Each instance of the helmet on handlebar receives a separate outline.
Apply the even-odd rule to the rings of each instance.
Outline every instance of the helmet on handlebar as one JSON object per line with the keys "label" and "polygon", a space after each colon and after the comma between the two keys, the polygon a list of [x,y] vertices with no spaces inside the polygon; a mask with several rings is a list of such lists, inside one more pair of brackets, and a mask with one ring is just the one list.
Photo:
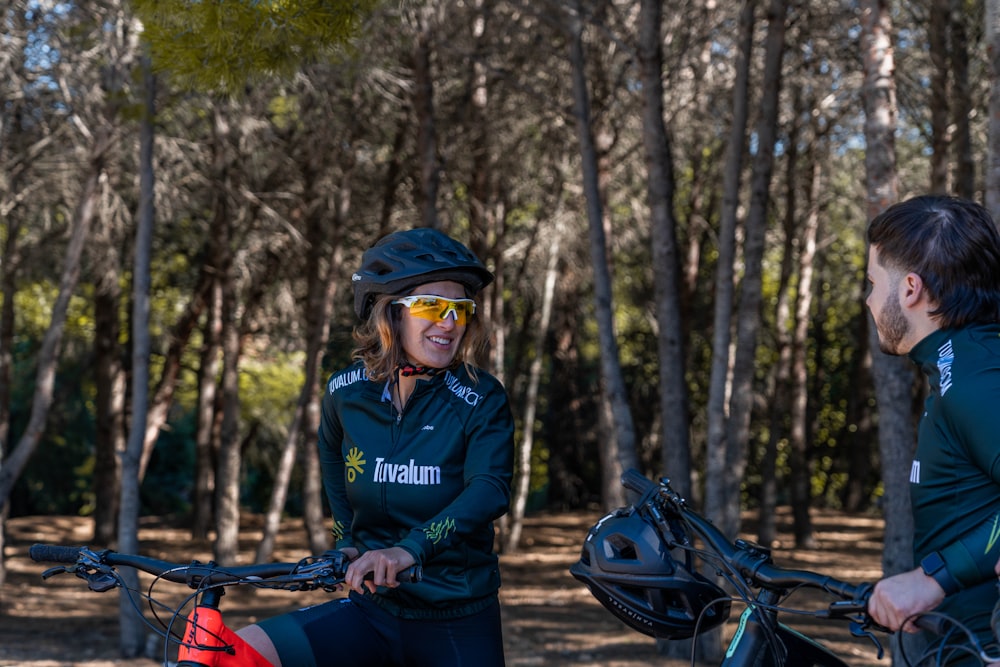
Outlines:
{"label": "helmet on handlebar", "polygon": [[633,508],[620,508],[605,516],[592,527],[584,543],[580,559],[570,567],[571,574],[584,583],[599,602],[628,626],[647,635],[665,639],[684,639],[722,624],[729,618],[731,605],[729,596],[718,586],[694,570],[689,561],[681,562],[671,557],[669,545],[662,537],[658,528]]}

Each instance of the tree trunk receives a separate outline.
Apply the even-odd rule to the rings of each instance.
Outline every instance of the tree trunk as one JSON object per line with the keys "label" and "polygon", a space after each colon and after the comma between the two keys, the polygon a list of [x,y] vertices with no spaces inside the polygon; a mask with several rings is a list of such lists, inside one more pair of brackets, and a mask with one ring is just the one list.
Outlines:
{"label": "tree trunk", "polygon": [[242,459],[240,431],[240,411],[239,368],[241,352],[239,324],[237,320],[237,298],[235,280],[232,274],[231,264],[227,260],[224,264],[226,270],[222,275],[222,354],[221,406],[222,410],[219,450],[216,470],[215,509],[216,538],[214,544],[213,554],[216,561],[224,565],[234,565],[238,562],[240,517],[240,480]]}
{"label": "tree trunk", "polygon": [[[118,549],[125,553],[139,553],[138,529],[141,501],[140,495],[141,463],[146,435],[149,382],[151,254],[154,219],[155,180],[153,166],[156,81],[148,58],[144,56],[141,61],[143,80],[144,107],[140,127],[140,191],[136,220],[135,261],[133,270],[132,349],[132,382],[130,430],[123,458],[120,512],[118,523]],[[135,613],[131,592],[139,587],[137,571],[126,567],[121,573],[126,586],[119,593],[119,622],[120,650],[123,657],[135,657],[141,655],[145,647],[145,626],[142,618]]]}
{"label": "tree trunk", "polygon": [[597,156],[593,138],[583,50],[583,10],[578,0],[570,8],[568,15],[569,59],[571,67],[574,110],[581,153],[592,266],[594,278],[595,317],[597,321],[601,369],[602,413],[607,420],[608,433],[606,441],[602,443],[602,496],[605,506],[610,508],[624,504],[625,496],[619,479],[624,469],[639,467],[634,428],[620,365],[619,352],[614,330],[611,279],[608,262],[603,210],[598,179]]}
{"label": "tree trunk", "polygon": [[[327,222],[327,210],[319,206],[311,210],[306,223],[306,253],[305,274],[308,278],[307,297],[305,302],[306,342],[305,377],[275,476],[271,499],[265,517],[263,538],[257,549],[256,562],[264,562],[270,559],[278,532],[301,436],[308,431],[302,427],[307,421],[313,434],[318,430],[320,373],[322,369],[323,352],[330,333],[330,319],[337,290],[336,270],[342,255],[341,230],[345,228],[350,211],[351,191],[350,175],[352,170],[348,167],[341,177],[337,188],[336,205],[332,221]],[[315,513],[306,512],[307,528],[312,553],[320,553],[329,547],[329,532],[322,530],[322,520],[311,526],[308,521]],[[316,438],[306,438],[308,449],[316,449]],[[311,188],[315,181],[311,172],[307,178]],[[315,422],[308,417],[311,413],[316,416]]]}
{"label": "tree trunk", "polygon": [[440,167],[438,161],[436,122],[434,116],[434,95],[432,65],[432,33],[430,9],[417,8],[419,27],[412,56],[412,64],[414,76],[414,108],[417,118],[418,146],[420,174],[419,202],[421,222],[423,226],[440,228],[437,210],[437,201],[440,184]]}
{"label": "tree trunk", "polygon": [[658,335],[660,406],[662,430],[662,471],[674,481],[676,490],[684,497],[691,497],[691,461],[688,404],[681,309],[681,269],[674,212],[675,179],[670,137],[664,123],[661,28],[663,7],[660,0],[642,0],[640,5],[638,54],[643,95],[643,143],[646,155],[647,177],[647,193],[651,216],[652,251]]}
{"label": "tree trunk", "polygon": [[757,151],[753,162],[750,206],[747,219],[743,253],[744,272],[737,309],[736,333],[729,421],[727,427],[726,466],[725,475],[719,479],[723,502],[721,506],[712,508],[716,522],[726,535],[735,536],[740,530],[740,487],[747,456],[746,448],[754,393],[754,374],[762,297],[762,270],[778,118],[778,104],[782,78],[781,66],[784,53],[787,6],[786,0],[772,0],[768,10],[768,21],[760,112],[757,127]]}
{"label": "tree trunk", "polygon": [[[221,352],[222,318],[222,293],[221,282],[216,275],[211,280],[210,296],[207,300],[206,316],[202,330],[202,346],[197,376],[198,387],[196,403],[194,487],[191,525],[193,538],[199,540],[207,539],[215,517],[214,509],[216,454],[218,439],[218,389]],[[208,257],[212,263],[221,255],[213,253],[212,248],[218,249],[217,228],[225,223],[217,212],[210,233],[214,242],[210,240]]]}
{"label": "tree trunk", "polygon": [[[911,409],[915,376],[913,367],[906,358],[889,356],[879,351],[876,327],[869,327],[868,343],[872,356],[872,365],[878,411],[878,436],[884,489],[883,508],[885,519],[882,562],[884,575],[889,576],[912,568],[913,517],[909,497],[909,473],[915,439],[915,430]],[[898,199],[898,189],[894,136],[897,115],[894,72],[894,60],[891,38],[893,26],[888,0],[863,0],[861,45],[864,68],[863,96],[865,112],[867,215],[869,221]],[[896,637],[910,645],[912,637]]]}
{"label": "tree trunk", "polygon": [[230,126],[222,110],[216,105],[213,111],[213,139],[216,145],[213,171],[218,181],[213,225],[216,278],[219,284],[221,364],[220,394],[216,404],[220,411],[219,440],[215,471],[214,508],[216,536],[213,546],[213,554],[216,561],[224,565],[234,565],[238,560],[240,511],[239,500],[241,463],[239,369],[241,351],[237,288],[233,262],[233,223],[227,197],[229,186],[229,146]]}
{"label": "tree trunk", "polygon": [[950,6],[951,0],[930,0],[927,29],[931,64],[929,98],[931,144],[929,193],[944,194],[949,192],[948,176],[949,172],[949,90],[948,41]]}
{"label": "tree trunk", "polygon": [[976,157],[973,150],[970,120],[974,108],[969,77],[970,62],[968,36],[966,27],[967,13],[964,2],[960,0],[951,0],[949,25],[951,42],[950,55],[951,61],[952,89],[950,97],[952,104],[952,123],[954,128],[951,138],[955,165],[952,192],[956,195],[970,200],[974,199],[977,190],[975,168]]}
{"label": "tree trunk", "polygon": [[740,14],[739,39],[740,48],[736,66],[736,79],[733,92],[733,115],[724,164],[723,181],[723,195],[718,244],[718,254],[715,285],[716,292],[712,332],[712,351],[708,402],[706,407],[707,429],[705,477],[714,483],[704,485],[704,513],[709,516],[720,516],[727,501],[725,486],[720,483],[727,475],[727,443],[726,424],[729,414],[732,314],[735,298],[736,227],[748,116],[750,65],[753,44],[755,0],[746,0]]}
{"label": "tree trunk", "polygon": [[1000,0],[985,0],[985,33],[987,54],[989,63],[989,97],[988,110],[989,120],[987,162],[985,178],[985,205],[995,220],[1000,220]]}
{"label": "tree trunk", "polygon": [[[773,544],[777,537],[776,509],[778,504],[777,493],[777,464],[779,443],[788,437],[788,407],[790,400],[790,379],[792,363],[792,326],[791,287],[798,230],[797,226],[800,155],[798,147],[803,141],[800,122],[793,121],[789,130],[785,160],[786,182],[785,210],[783,228],[784,236],[775,312],[774,345],[777,352],[770,383],[768,439],[760,463],[761,490],[758,499],[758,543],[767,546]],[[798,86],[792,97],[798,104],[802,90]],[[801,117],[801,110],[796,103],[795,118]]]}
{"label": "tree trunk", "polygon": [[514,495],[504,537],[503,551],[508,554],[518,552],[528,498],[530,493],[535,420],[538,403],[538,389],[541,383],[542,367],[545,356],[545,341],[551,325],[551,318],[559,264],[562,226],[557,217],[549,247],[549,253],[542,295],[542,307],[540,317],[535,333],[534,347],[527,385],[525,389],[523,431],[514,473]]}
{"label": "tree trunk", "polygon": [[[322,484],[318,452],[318,434],[323,386],[320,376],[322,365],[322,355],[330,330],[330,314],[338,291],[337,268],[341,265],[343,257],[342,235],[340,231],[346,223],[346,216],[335,228],[335,235],[326,273],[326,284],[317,286],[317,291],[309,298],[323,301],[311,307],[307,322],[312,333],[307,343],[307,369],[311,367],[312,381],[305,384],[303,393],[307,395],[302,425],[301,438],[304,450],[302,457],[304,520],[312,553],[320,553],[330,547],[331,535],[324,522]],[[323,229],[317,225],[316,233],[323,233]]]}
{"label": "tree trunk", "polygon": [[82,253],[99,204],[101,178],[104,171],[106,154],[113,141],[110,131],[102,128],[92,146],[87,173],[80,199],[71,220],[69,241],[64,259],[58,294],[54,303],[49,325],[44,336],[37,360],[35,387],[28,423],[17,444],[0,464],[0,512],[6,508],[11,490],[40,441],[52,402],[56,371],[70,300],[79,280]]}
{"label": "tree trunk", "polygon": [[819,207],[822,155],[816,155],[824,141],[814,135],[807,172],[808,207],[802,227],[799,232],[800,244],[797,273],[799,277],[796,293],[790,381],[790,446],[793,453],[793,466],[799,470],[793,472],[792,500],[795,544],[799,548],[812,548],[816,546],[810,514],[812,474],[808,402],[809,382],[807,362],[809,329],[812,321],[810,314],[812,309],[814,264],[820,218]]}
{"label": "tree trunk", "polygon": [[119,309],[120,295],[118,270],[114,270],[103,279],[94,299],[95,325],[94,363],[95,381],[95,459],[93,481],[95,500],[93,541],[95,545],[111,546],[116,538],[122,479],[122,456],[126,447],[125,407],[126,401],[126,379],[121,357]]}

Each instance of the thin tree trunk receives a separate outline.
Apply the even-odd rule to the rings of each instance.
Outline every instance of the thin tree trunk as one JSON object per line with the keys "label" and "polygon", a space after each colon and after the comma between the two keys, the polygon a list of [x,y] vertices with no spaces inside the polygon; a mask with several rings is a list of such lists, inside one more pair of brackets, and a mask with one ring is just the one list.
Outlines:
{"label": "thin tree trunk", "polygon": [[[144,106],[140,129],[140,187],[136,226],[135,259],[133,272],[131,425],[123,458],[120,512],[118,524],[118,549],[126,553],[139,553],[138,527],[141,504],[140,494],[141,462],[146,435],[149,377],[149,353],[151,348],[149,332],[152,237],[155,211],[154,206],[155,183],[153,166],[156,81],[148,59],[145,55],[141,60],[144,86]],[[119,593],[120,650],[123,657],[140,656],[145,648],[145,625],[134,609],[131,594],[139,585],[137,571],[126,567],[121,573],[126,585]]]}
{"label": "thin tree trunk", "polygon": [[240,411],[239,368],[241,352],[239,324],[237,320],[237,298],[235,280],[231,273],[231,265],[228,260],[224,265],[222,296],[223,310],[222,349],[223,355],[222,366],[221,395],[222,415],[219,450],[216,470],[215,509],[216,537],[213,547],[213,553],[216,561],[224,565],[237,564],[239,549],[240,505],[240,478],[242,459],[240,431]]}
{"label": "thin tree trunk", "polygon": [[55,377],[70,300],[79,281],[81,257],[99,202],[101,177],[104,171],[107,150],[113,144],[110,131],[101,130],[92,147],[89,163],[89,168],[80,198],[71,220],[70,237],[65,256],[58,294],[53,306],[50,322],[38,354],[35,387],[28,423],[17,443],[0,465],[0,511],[5,509],[12,489],[38,444],[44,431],[49,409],[52,403]]}
{"label": "thin tree trunk", "polygon": [[987,162],[985,178],[985,205],[995,220],[1000,220],[1000,0],[985,0],[985,32],[986,46],[989,65],[989,95],[988,112],[989,116]]}
{"label": "thin tree trunk", "polygon": [[198,323],[207,303],[206,298],[212,282],[210,267],[202,265],[197,286],[184,311],[174,325],[170,333],[170,344],[163,360],[161,374],[149,405],[142,454],[140,462],[139,479],[143,479],[162,426],[166,423],[179,376],[182,369],[182,357],[187,348],[187,344]]}
{"label": "thin tree trunk", "polygon": [[[270,559],[276,540],[282,512],[284,508],[304,423],[309,420],[310,406],[316,406],[314,413],[318,416],[318,393],[323,352],[330,330],[330,317],[338,287],[334,275],[341,256],[340,230],[344,228],[350,211],[350,169],[340,178],[335,216],[328,229],[325,211],[317,209],[309,216],[306,235],[307,249],[305,275],[309,277],[308,283],[305,318],[307,325],[305,376],[296,407],[275,475],[272,494],[266,514],[262,539],[257,549],[256,562],[264,562]],[[329,534],[320,527],[307,525],[312,553],[320,553],[329,547]],[[326,238],[331,235],[332,228],[332,253]],[[309,448],[315,449],[315,440],[309,442]]]}
{"label": "thin tree trunk", "polygon": [[426,8],[418,8],[418,31],[412,56],[414,77],[414,109],[417,117],[420,176],[419,204],[422,224],[429,227],[440,228],[440,222],[437,211],[437,201],[440,184],[440,167],[438,161],[436,123],[434,116],[434,92],[431,60],[432,46],[431,10]]}
{"label": "thin tree trunk", "polygon": [[808,414],[809,381],[807,364],[809,330],[811,321],[810,314],[812,308],[814,263],[819,225],[819,199],[821,176],[820,170],[821,160],[814,148],[823,145],[821,139],[815,138],[813,144],[814,150],[810,151],[808,170],[808,208],[800,234],[800,248],[798,262],[798,283],[796,294],[790,380],[790,428],[789,437],[794,467],[798,469],[793,475],[792,499],[795,543],[798,548],[813,548],[816,544],[810,515],[812,472],[809,441]]}
{"label": "thin tree trunk", "polygon": [[[216,463],[218,388],[221,356],[222,314],[222,292],[221,283],[217,276],[211,279],[212,284],[207,301],[206,315],[202,331],[202,346],[197,376],[198,388],[196,403],[194,491],[191,523],[192,537],[198,540],[207,539],[214,522],[215,471]],[[218,215],[210,233],[214,240],[216,226],[223,224]],[[211,240],[208,247],[217,247]],[[219,255],[209,254],[214,260]]]}
{"label": "thin tree trunk", "polygon": [[954,174],[952,192],[961,197],[972,200],[977,190],[976,184],[975,163],[976,157],[973,152],[970,122],[973,106],[969,75],[970,62],[965,3],[961,0],[951,0],[950,22],[952,91],[950,98],[952,102],[952,123],[954,127],[952,134],[952,141],[954,160]]}
{"label": "thin tree trunk", "polygon": [[741,283],[741,292],[737,307],[736,339],[729,421],[727,426],[726,473],[717,481],[722,488],[723,505],[711,509],[718,514],[712,515],[725,534],[735,536],[740,529],[740,486],[747,459],[746,445],[749,438],[749,428],[754,392],[753,384],[762,297],[762,271],[778,119],[778,104],[782,78],[781,66],[784,54],[787,6],[786,0],[772,0],[768,10],[768,21],[760,114],[757,126],[757,151],[753,163],[750,206],[747,218],[743,255],[744,274]]}
{"label": "thin tree trunk", "polygon": [[[800,167],[798,146],[803,141],[800,124],[794,121],[789,131],[787,152],[785,156],[786,186],[786,198],[783,228],[784,236],[775,313],[774,333],[777,358],[773,368],[771,381],[768,438],[760,464],[761,489],[758,499],[758,542],[766,546],[771,545],[777,538],[776,512],[777,506],[777,463],[779,442],[787,438],[787,426],[792,356],[791,322],[792,318],[791,289],[797,233],[799,171]],[[795,118],[801,117],[799,103],[801,90],[797,89],[792,96],[796,103]]]}
{"label": "thin tree trunk", "polygon": [[614,315],[603,211],[598,180],[597,155],[593,137],[583,49],[583,16],[581,4],[578,0],[572,5],[568,15],[569,58],[571,67],[574,110],[582,158],[583,180],[589,231],[591,257],[594,281],[595,315],[597,321],[601,367],[602,413],[605,417],[608,430],[607,439],[602,445],[603,502],[608,508],[625,504],[625,495],[620,483],[620,476],[624,469],[639,467],[634,428],[623,379],[613,321]]}
{"label": "thin tree trunk", "polygon": [[518,551],[528,497],[530,492],[535,420],[538,401],[538,390],[541,383],[542,368],[544,357],[545,340],[549,332],[560,257],[561,238],[563,230],[558,211],[549,248],[549,253],[542,295],[542,307],[539,322],[535,330],[534,351],[530,367],[524,402],[523,434],[518,453],[514,484],[515,493],[511,505],[503,549],[505,553],[514,553]]}
{"label": "thin tree trunk", "polygon": [[651,214],[651,234],[658,336],[660,406],[662,430],[662,471],[674,480],[676,490],[684,497],[691,497],[691,460],[688,407],[681,309],[681,265],[674,212],[675,179],[669,132],[664,123],[661,26],[663,6],[660,0],[642,0],[640,7],[638,52],[643,95],[643,142],[646,156],[648,201]]}
{"label": "thin tree trunk", "polygon": [[948,148],[950,143],[948,126],[950,121],[948,84],[949,78],[948,53],[949,49],[948,40],[950,5],[951,0],[932,0],[929,4],[928,24],[927,28],[931,66],[929,95],[931,144],[929,192],[943,194],[949,192],[949,153]]}
{"label": "thin tree trunk", "polygon": [[338,291],[337,269],[342,263],[343,247],[341,241],[341,235],[338,230],[330,256],[330,265],[327,271],[327,285],[322,293],[323,305],[313,308],[315,320],[310,325],[316,333],[310,344],[316,346],[315,352],[307,346],[307,356],[314,354],[311,364],[313,368],[313,382],[304,386],[309,390],[302,425],[301,440],[303,444],[302,466],[303,474],[303,517],[312,553],[320,553],[330,547],[331,535],[324,522],[322,483],[319,464],[318,441],[322,387],[319,376],[322,368],[322,353],[330,332],[330,313]]}
{"label": "thin tree trunk", "polygon": [[705,485],[704,496],[705,513],[709,516],[719,516],[727,500],[724,486],[714,481],[724,479],[727,474],[727,442],[726,425],[729,415],[731,345],[732,335],[732,314],[735,300],[736,230],[748,116],[750,65],[753,43],[755,0],[746,0],[740,13],[739,36],[740,48],[736,65],[736,79],[733,92],[733,113],[723,172],[723,198],[720,222],[715,288],[716,292],[712,332],[712,352],[708,402],[706,407],[707,423],[706,462],[705,477],[714,482]]}
{"label": "thin tree trunk", "polygon": [[126,404],[126,379],[122,361],[119,337],[121,327],[119,319],[120,295],[118,270],[114,270],[103,279],[94,299],[95,325],[95,454],[93,481],[95,500],[93,543],[97,545],[112,545],[116,538],[121,492],[121,474],[122,456],[126,446],[125,408]]}

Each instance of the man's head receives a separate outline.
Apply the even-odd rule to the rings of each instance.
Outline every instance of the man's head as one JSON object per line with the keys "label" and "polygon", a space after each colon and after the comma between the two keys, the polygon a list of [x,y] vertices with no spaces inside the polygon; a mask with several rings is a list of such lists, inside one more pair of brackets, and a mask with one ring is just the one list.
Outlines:
{"label": "man's head", "polygon": [[867,301],[877,327],[883,351],[903,355],[921,338],[934,329],[959,327],[967,324],[1000,321],[1000,233],[987,211],[974,202],[948,196],[920,196],[893,205],[873,219],[868,228],[867,237],[870,246],[868,276],[873,289]]}

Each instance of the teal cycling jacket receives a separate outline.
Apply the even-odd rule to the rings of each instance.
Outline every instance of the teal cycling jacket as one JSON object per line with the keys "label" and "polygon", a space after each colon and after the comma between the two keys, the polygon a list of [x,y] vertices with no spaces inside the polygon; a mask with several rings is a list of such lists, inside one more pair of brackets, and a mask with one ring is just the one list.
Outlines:
{"label": "teal cycling jacket", "polygon": [[1000,557],[1000,375],[1000,324],[986,324],[933,332],[914,347],[909,354],[929,380],[929,390],[919,426],[918,442],[911,468],[910,487],[914,519],[914,555],[916,563],[936,550],[962,590],[946,599],[939,610],[971,621],[980,631],[987,632],[989,614],[997,597],[995,565]]}
{"label": "teal cycling jacket", "polygon": [[355,547],[361,552],[398,546],[408,550],[423,568],[423,581],[391,589],[379,589],[373,599],[396,615],[417,618],[445,618],[473,613],[491,602],[501,584],[492,523],[509,508],[514,448],[514,426],[506,391],[497,379],[481,370],[474,381],[463,365],[419,381],[401,414],[392,405],[388,383],[370,381],[361,362],[329,377],[324,394],[318,444],[324,484],[331,510],[336,548]]}

